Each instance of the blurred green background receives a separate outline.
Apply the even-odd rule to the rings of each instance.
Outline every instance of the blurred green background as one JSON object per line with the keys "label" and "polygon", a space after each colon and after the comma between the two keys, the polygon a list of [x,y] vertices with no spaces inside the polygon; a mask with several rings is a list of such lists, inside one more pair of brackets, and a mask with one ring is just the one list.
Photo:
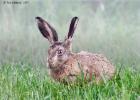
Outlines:
{"label": "blurred green background", "polygon": [[140,64],[140,0],[29,0],[17,1],[22,2],[26,1],[26,4],[7,4],[9,3],[4,4],[4,0],[1,0],[0,3],[0,64],[11,63],[22,63],[22,64],[26,63],[41,67],[45,67],[45,63],[47,55],[47,50],[49,46],[49,42],[44,38],[43,38],[38,29],[36,23],[35,17],[39,16],[45,19],[55,28],[58,33],[60,40],[63,40],[66,35],[68,31],[69,25],[72,17],[77,16],[80,18],[79,22],[73,38],[73,51],[76,52],[83,50],[95,53],[101,53],[107,56],[107,58],[113,62],[117,66],[118,64],[131,66],[135,68],[139,68]]}

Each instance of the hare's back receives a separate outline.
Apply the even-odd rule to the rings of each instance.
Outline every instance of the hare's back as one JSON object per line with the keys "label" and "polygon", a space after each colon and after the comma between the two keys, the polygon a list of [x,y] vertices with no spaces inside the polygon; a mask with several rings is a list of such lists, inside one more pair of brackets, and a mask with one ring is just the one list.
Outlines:
{"label": "hare's back", "polygon": [[83,51],[81,51],[81,52],[77,54],[77,56],[78,60],[79,60],[88,64],[90,64],[94,63],[94,64],[99,62],[102,63],[106,63],[110,64],[109,60],[102,54],[95,54]]}
{"label": "hare's back", "polygon": [[113,75],[115,72],[115,68],[114,67],[104,55],[100,54],[95,54],[83,51],[81,51],[81,52],[77,54],[77,59],[80,64],[84,67],[87,67],[87,69],[92,70],[92,69],[98,73],[102,73],[106,74],[110,76],[114,76]]}

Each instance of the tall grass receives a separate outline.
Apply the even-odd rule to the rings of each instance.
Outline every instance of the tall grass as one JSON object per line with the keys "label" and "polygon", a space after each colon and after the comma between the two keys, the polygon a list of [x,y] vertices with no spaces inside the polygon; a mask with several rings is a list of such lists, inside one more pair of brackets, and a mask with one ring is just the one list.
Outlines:
{"label": "tall grass", "polygon": [[82,82],[84,81],[80,81],[76,84],[72,84],[64,85],[66,84],[61,84],[50,79],[47,75],[43,74],[42,75],[41,69],[34,69],[33,66],[29,65],[15,64],[5,64],[7,65],[0,66],[1,67],[0,72],[0,98],[1,100],[5,99],[12,100],[50,100],[77,100],[91,100],[95,99],[96,100],[109,100],[107,99],[116,100],[116,99],[123,100],[135,100],[139,98],[140,92],[140,74],[135,70],[131,68],[122,69],[123,73],[116,75],[114,79],[103,84],[95,85],[97,84],[89,84]]}

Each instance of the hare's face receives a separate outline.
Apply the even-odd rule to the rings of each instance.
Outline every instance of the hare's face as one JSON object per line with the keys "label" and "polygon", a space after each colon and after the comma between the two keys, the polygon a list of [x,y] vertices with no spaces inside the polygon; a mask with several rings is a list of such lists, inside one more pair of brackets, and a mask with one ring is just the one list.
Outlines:
{"label": "hare's face", "polygon": [[56,67],[61,64],[62,64],[67,61],[69,56],[70,52],[69,50],[63,42],[55,42],[53,45],[52,44],[48,50],[48,61],[51,66],[52,64],[54,68],[56,65]]}
{"label": "hare's face", "polygon": [[58,38],[57,33],[53,27],[46,21],[40,17],[36,17],[37,21],[38,27],[42,35],[46,38],[47,38],[51,45],[48,51],[48,60],[50,67],[54,67],[64,63],[64,62],[68,60],[70,52],[71,45],[71,41],[76,27],[77,26],[78,18],[79,17],[76,17],[72,18],[70,25],[68,34],[63,42],[58,42]]}

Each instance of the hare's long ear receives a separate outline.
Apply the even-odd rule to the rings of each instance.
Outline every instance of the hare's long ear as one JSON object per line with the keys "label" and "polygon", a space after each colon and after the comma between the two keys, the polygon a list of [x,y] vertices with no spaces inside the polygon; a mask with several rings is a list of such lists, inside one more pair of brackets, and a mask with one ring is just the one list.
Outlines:
{"label": "hare's long ear", "polygon": [[79,17],[73,17],[71,21],[68,34],[65,40],[64,41],[64,45],[67,49],[71,50],[71,41],[75,30],[79,19],[77,18]]}
{"label": "hare's long ear", "polygon": [[36,17],[37,21],[38,27],[42,35],[49,40],[49,41],[52,45],[55,41],[58,41],[58,38],[57,33],[54,28],[50,26],[48,22],[47,22],[43,19],[40,17]]}
{"label": "hare's long ear", "polygon": [[67,37],[68,39],[72,38],[77,25],[79,19],[77,18],[79,17],[73,17],[70,24],[69,29],[68,36]]}

